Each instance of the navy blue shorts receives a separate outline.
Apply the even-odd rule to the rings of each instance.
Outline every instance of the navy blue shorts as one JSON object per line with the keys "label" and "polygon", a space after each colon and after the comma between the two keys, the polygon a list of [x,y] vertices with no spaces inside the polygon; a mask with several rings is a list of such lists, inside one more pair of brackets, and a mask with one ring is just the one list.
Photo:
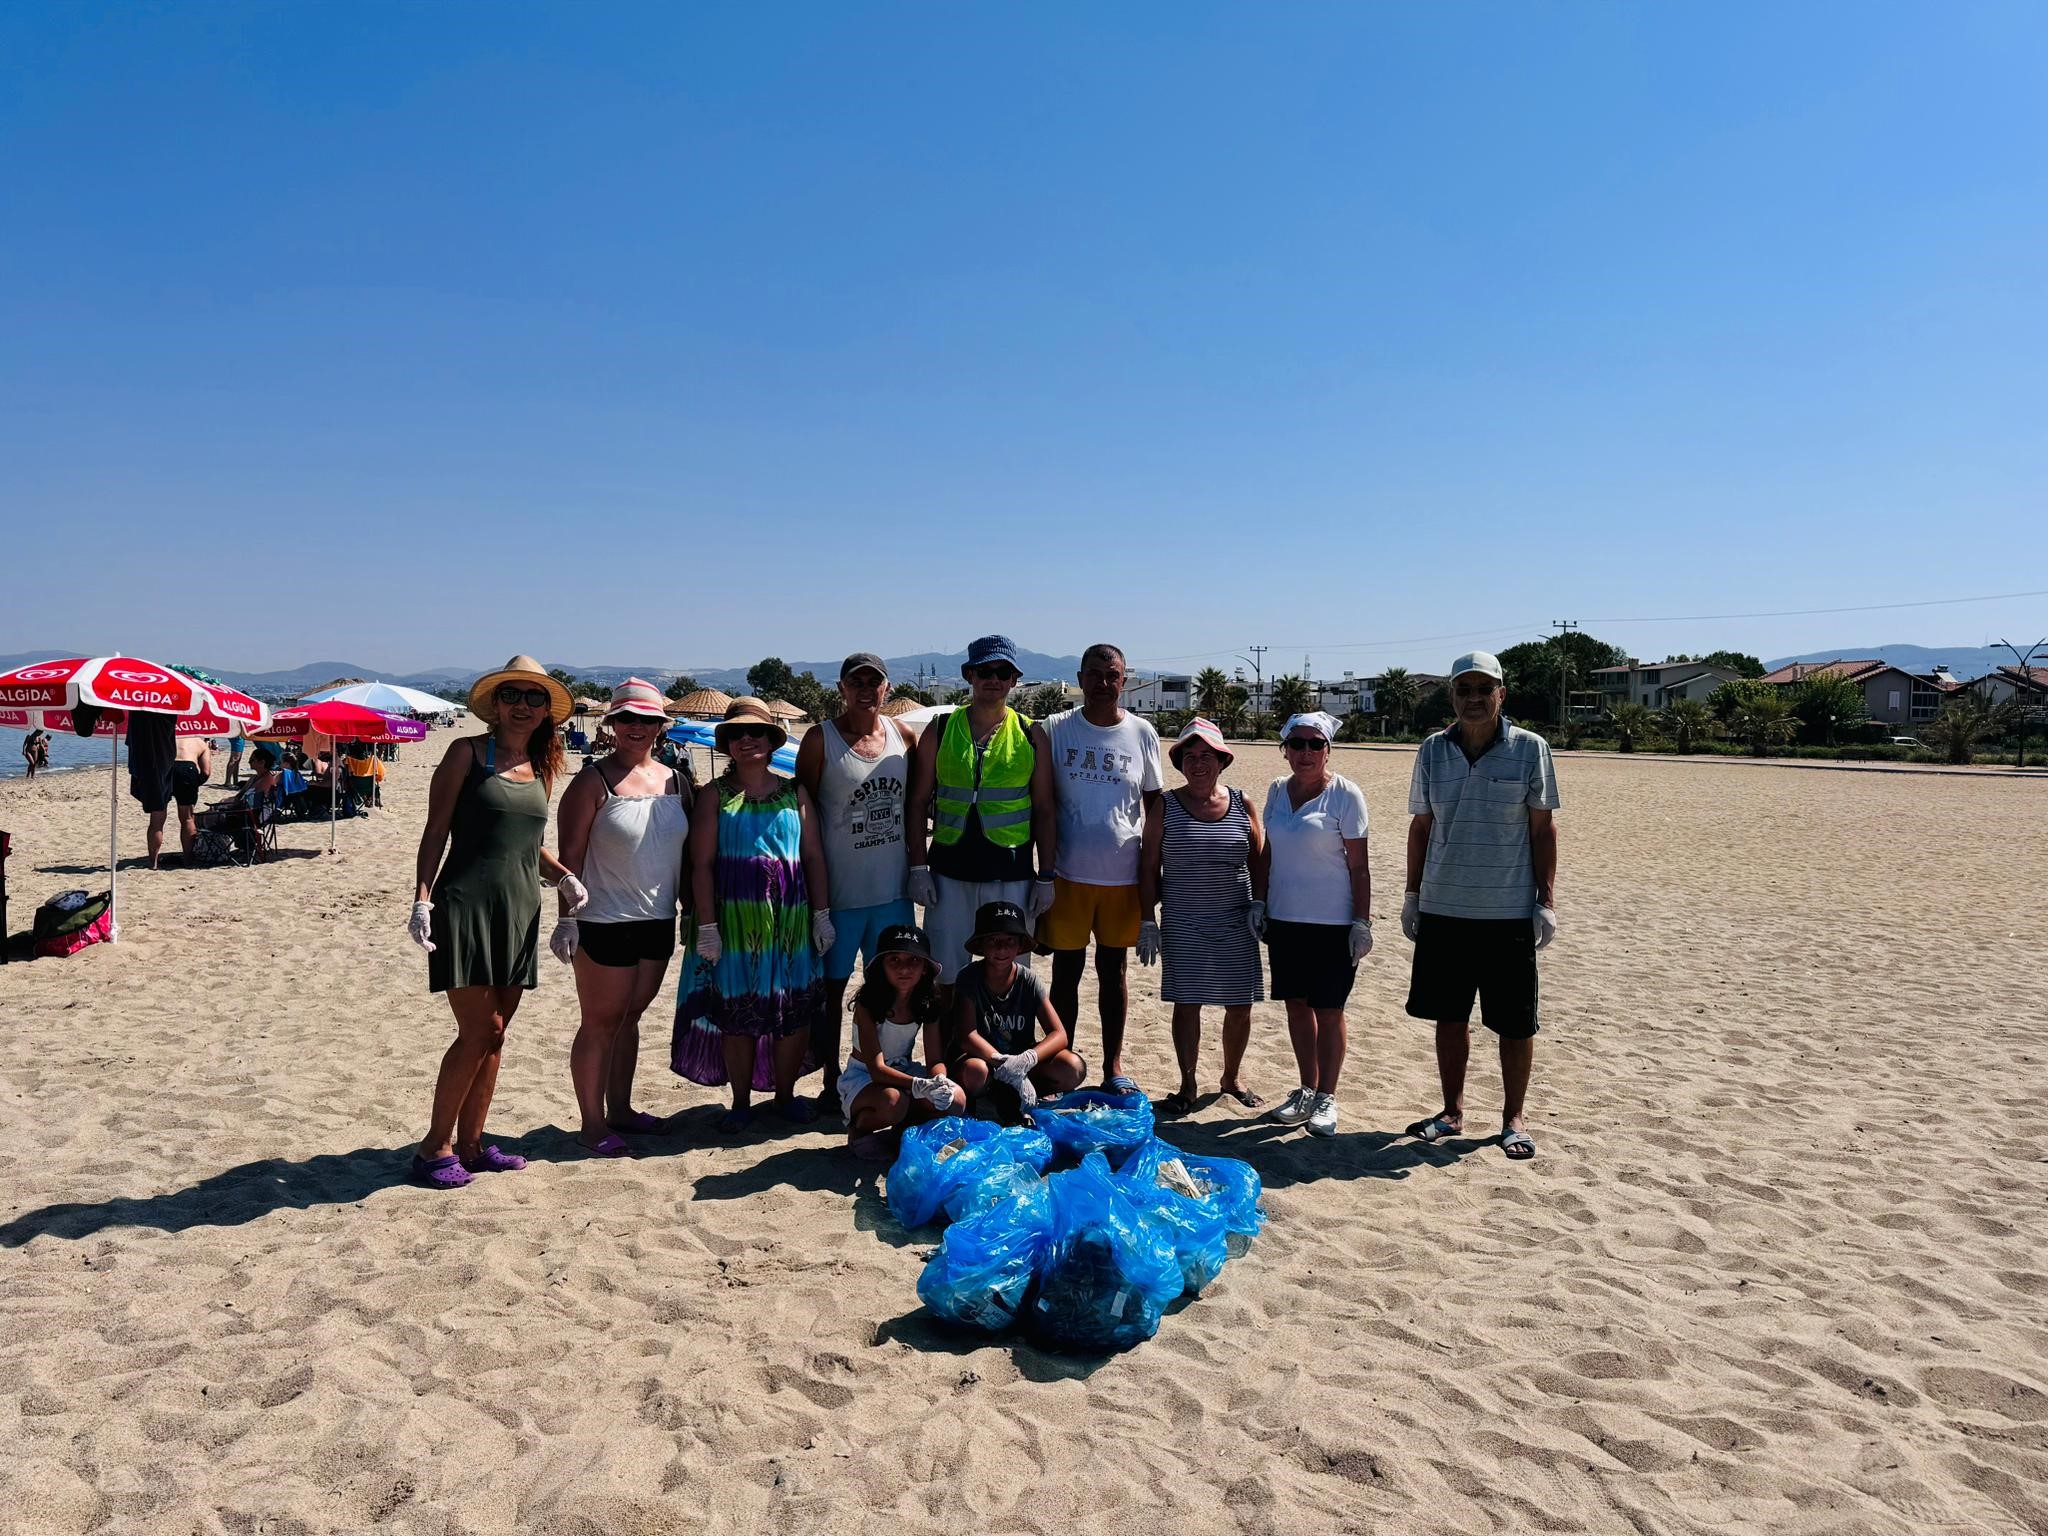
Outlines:
{"label": "navy blue shorts", "polygon": [[1479,1005],[1484,1026],[1505,1039],[1530,1038],[1538,1032],[1538,975],[1531,919],[1479,920],[1422,913],[1413,958],[1410,990],[1405,1011],[1413,1017],[1439,1022],[1469,1024],[1475,1000]]}

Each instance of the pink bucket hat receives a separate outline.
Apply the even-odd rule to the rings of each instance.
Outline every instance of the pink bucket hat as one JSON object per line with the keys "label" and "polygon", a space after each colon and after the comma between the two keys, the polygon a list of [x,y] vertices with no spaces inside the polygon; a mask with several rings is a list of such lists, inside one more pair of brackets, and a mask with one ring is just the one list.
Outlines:
{"label": "pink bucket hat", "polygon": [[606,710],[603,718],[608,721],[622,714],[634,714],[653,717],[665,721],[667,717],[664,696],[653,684],[637,677],[630,677],[614,688],[609,706]]}
{"label": "pink bucket hat", "polygon": [[1234,760],[1234,755],[1226,745],[1219,728],[1206,718],[1197,717],[1191,720],[1169,750],[1169,758],[1176,769],[1180,768],[1183,751],[1187,744],[1197,740],[1209,746],[1226,767]]}

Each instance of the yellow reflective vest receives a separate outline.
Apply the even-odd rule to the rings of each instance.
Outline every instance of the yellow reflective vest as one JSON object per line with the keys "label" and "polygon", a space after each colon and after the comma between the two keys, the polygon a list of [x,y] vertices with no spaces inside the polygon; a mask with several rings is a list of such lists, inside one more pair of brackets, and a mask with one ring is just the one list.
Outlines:
{"label": "yellow reflective vest", "polygon": [[1004,721],[988,743],[977,779],[974,744],[966,706],[948,715],[937,754],[933,841],[946,847],[958,843],[966,831],[970,811],[978,812],[982,833],[991,844],[1011,849],[1028,843],[1031,833],[1030,783],[1036,759],[1026,718],[1006,707]]}

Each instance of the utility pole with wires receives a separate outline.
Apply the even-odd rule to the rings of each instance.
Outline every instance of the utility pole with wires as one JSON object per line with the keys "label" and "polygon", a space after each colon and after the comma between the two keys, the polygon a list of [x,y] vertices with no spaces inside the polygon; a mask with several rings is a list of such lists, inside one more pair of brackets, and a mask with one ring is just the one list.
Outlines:
{"label": "utility pole with wires", "polygon": [[2023,651],[2013,643],[2002,638],[1995,643],[2011,652],[2015,657],[2018,670],[2015,689],[2016,723],[2018,727],[2017,766],[2024,769],[2029,707],[2026,700],[2033,677],[2032,662],[2037,655],[2048,656],[2048,637],[2044,637]]}
{"label": "utility pole with wires", "polygon": [[1571,677],[1571,665],[1569,653],[1564,643],[1566,636],[1580,629],[1579,621],[1563,620],[1553,620],[1553,624],[1558,632],[1555,639],[1559,655],[1560,685],[1560,709],[1558,724],[1560,729],[1567,728],[1569,721],[1569,685]]}
{"label": "utility pole with wires", "polygon": [[1271,648],[1265,645],[1248,645],[1249,656],[1240,656],[1240,660],[1249,660],[1255,669],[1255,678],[1254,699],[1261,699],[1263,694],[1262,656]]}

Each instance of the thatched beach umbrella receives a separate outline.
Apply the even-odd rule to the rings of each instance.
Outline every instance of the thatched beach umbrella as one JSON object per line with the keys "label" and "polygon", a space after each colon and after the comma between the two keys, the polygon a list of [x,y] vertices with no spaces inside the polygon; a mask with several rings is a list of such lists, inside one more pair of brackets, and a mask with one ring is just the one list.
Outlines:
{"label": "thatched beach umbrella", "polygon": [[766,701],[769,712],[778,719],[786,721],[807,720],[808,716],[804,710],[786,701],[779,699]]}
{"label": "thatched beach umbrella", "polygon": [[900,716],[922,707],[915,698],[905,695],[893,698],[878,712],[883,715],[893,717]]}
{"label": "thatched beach umbrella", "polygon": [[732,698],[717,689],[700,689],[668,704],[667,709],[671,715],[699,718],[721,719]]}

